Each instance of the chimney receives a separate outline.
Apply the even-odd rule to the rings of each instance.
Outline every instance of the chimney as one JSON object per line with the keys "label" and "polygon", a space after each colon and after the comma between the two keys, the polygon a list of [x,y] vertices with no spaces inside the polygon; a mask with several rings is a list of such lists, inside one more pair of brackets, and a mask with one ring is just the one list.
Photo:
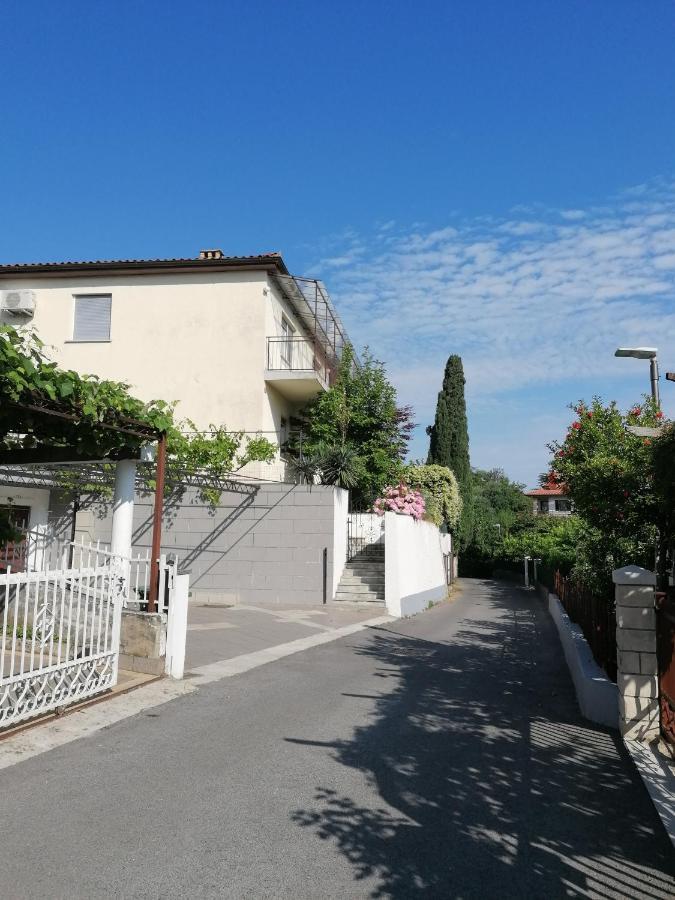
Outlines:
{"label": "chimney", "polygon": [[202,249],[200,251],[199,258],[204,260],[209,259],[223,259],[224,257],[223,251],[219,249]]}

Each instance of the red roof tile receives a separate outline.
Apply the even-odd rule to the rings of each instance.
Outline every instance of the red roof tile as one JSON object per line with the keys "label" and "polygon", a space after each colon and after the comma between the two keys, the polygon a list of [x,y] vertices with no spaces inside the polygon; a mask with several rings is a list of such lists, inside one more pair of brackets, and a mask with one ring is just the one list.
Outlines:
{"label": "red roof tile", "polygon": [[564,486],[554,486],[556,487],[544,488],[540,488],[530,491],[525,492],[525,495],[529,497],[566,496],[568,492]]}

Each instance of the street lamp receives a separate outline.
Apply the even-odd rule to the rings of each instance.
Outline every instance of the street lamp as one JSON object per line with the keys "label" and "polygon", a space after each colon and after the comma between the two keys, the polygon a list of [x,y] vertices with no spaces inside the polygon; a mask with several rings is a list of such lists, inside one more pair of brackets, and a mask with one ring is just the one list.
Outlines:
{"label": "street lamp", "polygon": [[643,347],[635,348],[618,348],[615,352],[615,357],[629,357],[639,359],[649,359],[650,363],[650,373],[651,391],[652,397],[657,408],[660,408],[659,385],[658,386],[659,374],[657,358],[657,348]]}

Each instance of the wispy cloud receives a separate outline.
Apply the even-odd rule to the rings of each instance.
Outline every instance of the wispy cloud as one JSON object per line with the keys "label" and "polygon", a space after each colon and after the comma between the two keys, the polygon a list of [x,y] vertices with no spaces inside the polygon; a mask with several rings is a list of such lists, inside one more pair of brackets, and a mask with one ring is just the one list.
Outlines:
{"label": "wispy cloud", "polygon": [[[452,351],[464,358],[472,425],[485,402],[528,391],[530,402],[519,409],[530,440],[540,440],[532,424],[543,411],[551,386],[575,385],[570,400],[579,396],[578,383],[586,383],[591,394],[598,379],[636,375],[618,367],[612,351],[619,344],[641,343],[672,346],[675,327],[675,184],[663,182],[635,187],[599,208],[550,210],[520,206],[507,220],[488,217],[430,228],[417,225],[407,229],[394,222],[375,228],[371,234],[348,233],[317,265],[339,305],[340,311],[356,341],[369,344],[387,363],[405,400],[416,407],[421,422],[431,418],[445,360]],[[556,435],[544,433],[541,421],[541,462],[545,463],[544,443]],[[525,474],[522,469],[517,473],[531,482],[537,472]]]}

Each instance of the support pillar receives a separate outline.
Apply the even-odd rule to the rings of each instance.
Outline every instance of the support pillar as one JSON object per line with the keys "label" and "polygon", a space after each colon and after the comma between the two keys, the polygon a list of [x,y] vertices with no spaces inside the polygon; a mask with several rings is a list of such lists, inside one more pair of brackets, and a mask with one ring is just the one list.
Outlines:
{"label": "support pillar", "polygon": [[129,558],[131,554],[133,527],[133,517],[135,482],[136,460],[119,460],[116,465],[113,506],[111,552],[116,555]]}
{"label": "support pillar", "polygon": [[658,673],[656,651],[656,623],[654,601],[656,574],[637,566],[627,566],[613,572],[616,602],[617,670],[617,682],[619,697],[619,722],[622,735],[629,739],[647,742],[659,737]]}

